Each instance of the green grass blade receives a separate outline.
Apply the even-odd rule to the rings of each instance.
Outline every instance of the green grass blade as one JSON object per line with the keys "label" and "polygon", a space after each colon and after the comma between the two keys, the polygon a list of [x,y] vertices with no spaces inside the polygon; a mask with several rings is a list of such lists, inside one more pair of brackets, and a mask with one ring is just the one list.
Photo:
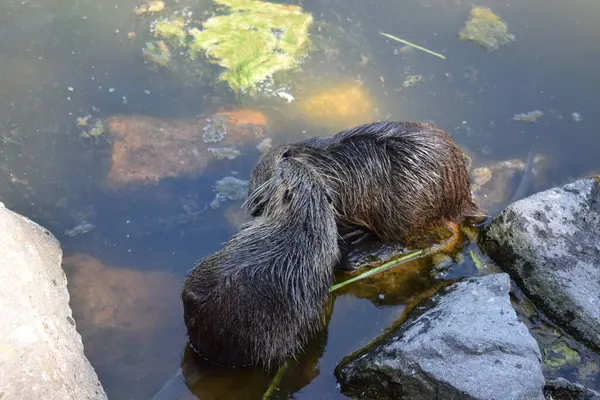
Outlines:
{"label": "green grass blade", "polygon": [[264,400],[265,400],[269,399],[274,390],[276,389],[284,374],[287,369],[289,362],[285,362],[279,369],[276,375],[273,379],[267,390],[264,394],[262,398]]}
{"label": "green grass blade", "polygon": [[391,39],[402,43],[411,46],[415,48],[433,55],[443,59],[445,60],[447,58],[441,54],[432,51],[407,41],[386,33],[380,32],[380,34]]}
{"label": "green grass blade", "polygon": [[364,279],[375,274],[387,269],[398,265],[404,262],[409,261],[416,258],[424,253],[423,249],[407,254],[397,259],[392,260],[352,278],[345,281],[337,284],[330,287],[329,291],[332,292],[345,286],[353,282]]}

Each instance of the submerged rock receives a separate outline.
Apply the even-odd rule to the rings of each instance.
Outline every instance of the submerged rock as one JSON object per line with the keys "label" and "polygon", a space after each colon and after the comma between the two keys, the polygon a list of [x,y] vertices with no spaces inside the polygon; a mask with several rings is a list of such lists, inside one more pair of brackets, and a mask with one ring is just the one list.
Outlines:
{"label": "submerged rock", "polygon": [[179,296],[180,286],[179,280],[160,271],[140,271],[130,268],[107,266],[97,259],[86,254],[75,254],[64,258],[63,265],[69,277],[69,288],[74,315],[86,344],[86,352],[94,364],[110,398],[149,399],[156,386],[160,386],[161,380],[170,373],[170,369],[179,362],[179,353],[184,342],[180,317],[182,308]]}
{"label": "submerged rock", "polygon": [[596,348],[600,348],[600,186],[599,179],[585,179],[538,193],[510,205],[488,225],[483,235],[481,245],[495,262],[512,276],[536,305],[573,334]]}
{"label": "submerged rock", "polygon": [[485,164],[472,168],[469,172],[471,179],[471,191],[474,202],[481,208],[490,214],[503,209],[511,199],[515,195],[520,183],[524,178],[527,179],[524,174],[530,174],[530,181],[526,188],[526,195],[536,188],[541,186],[545,181],[547,169],[547,158],[542,155],[531,155],[533,158],[530,166],[528,160],[514,159],[505,160],[490,164]]}
{"label": "submerged rock", "polygon": [[537,344],[524,325],[518,320],[509,298],[510,281],[507,274],[496,274],[477,278],[469,278],[445,288],[417,310],[410,314],[407,321],[396,328],[372,348],[342,362],[336,371],[343,393],[363,399],[455,399],[542,400],[544,381],[540,363],[541,355]]}
{"label": "submerged rock", "polygon": [[322,126],[333,130],[344,129],[353,126],[372,121],[375,117],[375,103],[370,93],[360,83],[353,81],[339,82],[328,85],[321,85],[313,90],[308,90],[297,98],[296,106],[302,119],[316,126]]}
{"label": "submerged rock", "polygon": [[62,251],[60,245],[50,232],[31,221],[7,209],[0,202],[0,230],[2,237],[0,244],[0,279],[4,288],[0,292],[0,308],[3,312],[0,328],[0,399],[11,399],[86,400],[107,398],[94,369],[84,354],[83,344],[70,308],[66,277],[61,267]]}
{"label": "submerged rock", "polygon": [[260,142],[264,137],[267,120],[261,112],[241,109],[224,112],[220,112],[211,117],[197,121],[184,121],[144,116],[117,116],[109,118],[105,121],[106,129],[113,137],[112,163],[109,175],[109,187],[120,187],[132,184],[146,185],[153,184],[165,178],[180,176],[198,176],[215,161],[237,157],[240,153],[237,147]]}
{"label": "submerged rock", "polygon": [[515,40],[515,35],[508,33],[506,24],[494,13],[489,8],[481,7],[474,7],[471,11],[471,19],[467,21],[463,29],[459,33],[460,40],[470,40],[475,42],[487,49],[489,51],[497,50],[501,46],[509,43]]}

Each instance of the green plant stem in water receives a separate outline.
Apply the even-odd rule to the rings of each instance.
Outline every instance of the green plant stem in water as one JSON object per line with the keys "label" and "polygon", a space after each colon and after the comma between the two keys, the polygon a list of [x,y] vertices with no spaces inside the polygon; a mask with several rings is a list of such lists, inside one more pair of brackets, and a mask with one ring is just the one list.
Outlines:
{"label": "green plant stem in water", "polygon": [[337,284],[330,287],[329,291],[332,292],[345,286],[353,282],[364,279],[375,274],[387,269],[398,265],[404,262],[409,261],[416,258],[424,253],[423,249],[407,254],[397,259],[392,260],[352,278],[345,281]]}
{"label": "green plant stem in water", "polygon": [[484,269],[484,264],[480,258],[472,251],[474,250],[470,250],[470,254],[476,266],[479,271],[483,271]]}
{"label": "green plant stem in water", "polygon": [[444,59],[445,61],[446,57],[441,54],[432,51],[407,41],[386,33],[380,32],[380,34],[389,38],[405,44],[438,57]]}
{"label": "green plant stem in water", "polygon": [[265,400],[269,399],[274,390],[276,389],[284,374],[287,369],[288,365],[289,362],[285,362],[279,369],[277,373],[273,379],[267,390],[264,394],[262,398],[264,400]]}

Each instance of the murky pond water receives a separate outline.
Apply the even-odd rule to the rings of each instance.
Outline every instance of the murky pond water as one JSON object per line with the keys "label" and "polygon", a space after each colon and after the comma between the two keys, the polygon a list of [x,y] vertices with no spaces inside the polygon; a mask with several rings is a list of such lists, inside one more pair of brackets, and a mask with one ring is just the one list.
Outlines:
{"label": "murky pond water", "polygon": [[[242,201],[233,194],[215,199],[215,184],[227,176],[245,181],[260,154],[256,146],[269,137],[274,144],[311,136],[331,134],[349,126],[378,119],[430,120],[451,134],[478,165],[492,165],[505,160],[525,160],[532,145],[541,161],[531,190],[540,190],[600,171],[600,137],[595,124],[600,114],[598,67],[600,59],[599,3],[583,0],[538,3],[519,0],[509,3],[486,0],[475,5],[489,7],[500,16],[515,39],[491,52],[471,41],[461,41],[458,34],[470,16],[472,4],[458,1],[374,1],[310,0],[279,3],[298,5],[314,19],[308,33],[314,45],[301,70],[290,72],[270,90],[273,96],[237,97],[219,77],[221,69],[200,59],[176,64],[177,50],[171,50],[172,67],[160,67],[165,55],[156,43],[150,59],[146,42],[151,41],[153,21],[182,10],[202,21],[217,10],[210,0],[165,0],[164,11],[135,13],[139,0],[92,1],[88,0],[4,0],[0,7],[0,201],[49,228],[63,243],[72,305],[87,353],[111,399],[150,399],[176,372],[188,354],[178,291],[185,274],[198,260],[218,249],[236,229],[236,214]],[[340,360],[386,331],[408,307],[439,284],[429,274],[427,265],[404,266],[396,283],[370,289],[367,282],[337,296],[326,336],[318,339],[287,372],[273,398],[341,398],[333,372]],[[192,392],[182,384],[169,386],[164,398],[259,398],[269,385],[269,377],[245,371],[219,371],[192,362],[183,370]],[[553,371],[600,389],[597,357],[586,355],[580,370]],[[229,149],[206,161],[212,145],[201,137],[220,123],[227,124],[232,138]],[[446,60],[384,37],[382,31],[444,54]],[[467,275],[475,269],[466,249],[463,264],[453,264],[453,275]],[[539,110],[544,114],[535,122],[513,120],[513,115]]]}

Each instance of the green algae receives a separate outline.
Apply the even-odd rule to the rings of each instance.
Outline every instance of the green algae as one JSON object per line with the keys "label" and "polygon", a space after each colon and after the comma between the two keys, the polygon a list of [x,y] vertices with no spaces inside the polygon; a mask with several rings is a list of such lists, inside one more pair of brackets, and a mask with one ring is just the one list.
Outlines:
{"label": "green algae", "polygon": [[186,43],[187,34],[185,30],[185,20],[181,17],[174,16],[167,19],[161,19],[154,24],[154,36],[159,39],[162,39],[173,45],[183,47]]}
{"label": "green algae", "polygon": [[215,0],[216,4],[229,8],[230,14],[212,17],[202,23],[202,30],[193,27],[189,32],[193,39],[189,45],[188,53],[193,59],[202,52],[227,70],[221,74],[219,79],[227,82],[233,90],[237,91],[250,88],[257,83],[277,72],[291,69],[297,65],[298,61],[307,55],[310,45],[308,30],[313,20],[311,15],[303,12],[301,7],[250,0]]}
{"label": "green algae", "polygon": [[146,47],[142,50],[144,58],[156,65],[163,67],[168,67],[170,63],[171,59],[171,54],[169,49],[166,44],[162,41],[155,41],[151,42],[147,42]]}
{"label": "green algae", "polygon": [[463,29],[459,33],[460,40],[470,40],[475,42],[487,49],[489,51],[497,50],[501,46],[509,43],[515,40],[515,35],[508,33],[506,24],[494,13],[490,9],[483,7],[474,7],[471,11],[471,19],[467,21]]}
{"label": "green algae", "polygon": [[575,366],[581,362],[581,357],[579,353],[575,350],[570,347],[563,341],[553,343],[550,349],[544,349],[544,362],[545,366],[549,368],[556,369],[560,368],[566,365]]}
{"label": "green algae", "polygon": [[482,271],[485,270],[485,266],[482,260],[471,250],[470,249],[470,254],[473,261],[478,271]]}

